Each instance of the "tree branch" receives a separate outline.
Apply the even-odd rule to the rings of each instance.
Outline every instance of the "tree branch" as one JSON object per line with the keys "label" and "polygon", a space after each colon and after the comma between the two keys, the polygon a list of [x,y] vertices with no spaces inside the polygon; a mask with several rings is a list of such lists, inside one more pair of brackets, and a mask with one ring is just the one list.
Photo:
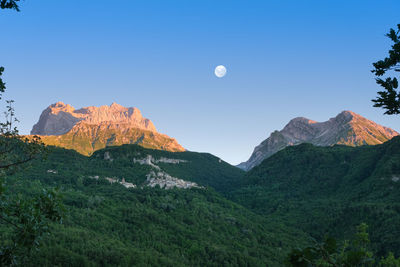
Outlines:
{"label": "tree branch", "polygon": [[22,230],[22,228],[18,225],[9,220],[8,220],[5,218],[0,214],[0,219],[6,222],[7,223],[12,225],[18,229]]}
{"label": "tree branch", "polygon": [[22,164],[34,159],[33,155],[32,157],[30,157],[26,159],[18,161],[5,165],[0,165],[0,169],[6,169],[11,167],[14,166]]}

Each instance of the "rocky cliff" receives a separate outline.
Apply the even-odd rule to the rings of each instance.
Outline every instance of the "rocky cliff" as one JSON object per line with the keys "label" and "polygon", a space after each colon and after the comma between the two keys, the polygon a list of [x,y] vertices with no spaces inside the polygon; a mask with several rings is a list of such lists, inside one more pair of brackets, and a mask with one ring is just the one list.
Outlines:
{"label": "rocky cliff", "polygon": [[126,128],[136,128],[156,132],[156,128],[150,120],[143,117],[138,109],[133,107],[127,108],[113,102],[110,106],[105,105],[98,107],[91,106],[76,110],[71,106],[62,102],[58,102],[51,105],[43,111],[37,124],[34,125],[31,134],[36,135],[61,135],[68,132],[79,122],[90,125],[98,125],[104,123],[118,125],[121,129]]}
{"label": "rocky cliff", "polygon": [[175,152],[185,150],[176,140],[164,134],[158,133],[152,122],[148,119],[143,117],[138,109],[132,107],[126,108],[118,104],[114,103],[109,106],[93,107],[87,107],[76,110],[70,105],[59,102],[51,105],[43,111],[38,122],[33,127],[31,134],[40,136],[44,143],[75,150],[84,155],[90,155],[96,150],[109,146],[128,144],[137,144],[147,148],[157,149]]}
{"label": "rocky cliff", "polygon": [[336,144],[340,144],[352,146],[369,145],[373,145],[380,144],[389,140],[393,137],[400,134],[389,128],[377,124],[351,111],[343,111],[335,117],[323,122],[318,122],[310,120],[306,118],[300,117],[293,119],[280,131],[273,132],[270,136],[254,149],[254,151],[248,161],[239,164],[238,167],[245,170],[249,170],[278,151],[288,146],[303,143],[311,143],[320,146],[330,146]]}

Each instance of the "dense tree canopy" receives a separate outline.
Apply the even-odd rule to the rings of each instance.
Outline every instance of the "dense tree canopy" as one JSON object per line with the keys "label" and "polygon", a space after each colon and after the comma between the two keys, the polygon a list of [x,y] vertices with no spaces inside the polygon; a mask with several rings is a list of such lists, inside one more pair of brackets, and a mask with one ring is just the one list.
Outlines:
{"label": "dense tree canopy", "polygon": [[313,266],[340,267],[361,266],[375,266],[396,267],[400,266],[400,259],[396,259],[392,252],[387,256],[380,259],[375,257],[369,249],[370,240],[367,230],[368,227],[364,222],[357,227],[357,231],[352,240],[345,240],[341,246],[334,238],[326,238],[324,242],[320,243],[316,242],[314,245],[301,249],[294,249],[288,256],[286,260],[286,266],[292,266],[304,267]]}

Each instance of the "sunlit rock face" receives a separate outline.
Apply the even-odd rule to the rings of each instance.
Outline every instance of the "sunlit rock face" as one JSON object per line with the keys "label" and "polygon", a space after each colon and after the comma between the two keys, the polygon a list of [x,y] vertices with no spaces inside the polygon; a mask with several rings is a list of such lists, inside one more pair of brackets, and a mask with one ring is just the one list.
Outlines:
{"label": "sunlit rock face", "polygon": [[293,119],[280,131],[275,131],[265,140],[255,148],[249,160],[236,166],[245,170],[249,170],[261,163],[265,159],[269,157],[285,147],[302,143],[311,143],[320,146],[330,146],[336,144],[341,144],[350,146],[371,145],[381,144],[400,134],[394,130],[377,124],[351,111],[343,111],[335,117],[323,122],[318,122],[310,120],[306,118],[300,117]]}
{"label": "sunlit rock face", "polygon": [[150,120],[143,117],[138,109],[133,107],[126,108],[118,104],[114,103],[109,106],[105,105],[105,106],[96,107],[92,106],[83,108],[76,110],[71,106],[62,102],[58,102],[51,105],[43,111],[37,124],[34,125],[31,134],[42,135],[61,135],[66,133],[72,129],[79,121],[82,124],[98,125],[104,123],[109,124],[114,124],[116,128],[137,128],[146,130],[156,132],[156,128]]}
{"label": "sunlit rock face", "polygon": [[131,107],[127,108],[115,103],[108,106],[92,107],[87,107],[75,110],[72,106],[60,102],[51,105],[43,111],[37,124],[34,125],[31,134],[34,135],[40,135],[43,142],[49,145],[53,145],[75,150],[84,155],[91,155],[94,151],[105,147],[126,144],[136,144],[148,148],[157,149],[175,152],[186,150],[174,139],[164,134],[158,133],[153,123],[148,119],[143,117],[141,113],[137,108]]}

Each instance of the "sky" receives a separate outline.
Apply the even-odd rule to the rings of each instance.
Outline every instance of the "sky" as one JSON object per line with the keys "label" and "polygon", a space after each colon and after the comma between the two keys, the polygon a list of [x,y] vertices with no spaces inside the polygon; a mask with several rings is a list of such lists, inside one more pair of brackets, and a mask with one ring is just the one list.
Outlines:
{"label": "sky", "polygon": [[[144,116],[152,120],[159,132],[172,136],[188,150],[211,153],[232,164],[237,164],[249,158],[255,146],[268,137],[272,131],[282,129],[292,118],[300,116],[322,122],[345,110],[351,110],[378,123],[400,131],[400,116],[383,115],[384,110],[372,107],[372,101],[379,89],[371,72],[372,63],[386,56],[391,44],[385,34],[400,22],[400,1],[396,0],[326,0],[267,0],[259,1],[211,0],[171,1],[135,0],[92,1],[72,0],[26,0],[21,2],[21,12],[0,11],[0,65],[6,67],[3,77],[7,84],[5,98],[14,100],[16,112],[20,122],[18,126],[21,134],[28,134],[44,109],[51,104],[61,100],[77,108],[106,105],[116,102],[124,106],[139,108]],[[222,79],[213,75],[216,65],[225,65],[228,73]]]}

